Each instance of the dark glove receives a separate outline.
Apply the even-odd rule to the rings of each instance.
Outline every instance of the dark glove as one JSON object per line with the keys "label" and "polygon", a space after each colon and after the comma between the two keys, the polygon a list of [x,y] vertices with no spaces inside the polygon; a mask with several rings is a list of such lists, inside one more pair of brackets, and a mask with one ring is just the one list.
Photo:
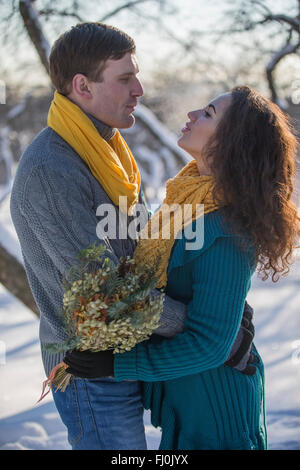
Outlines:
{"label": "dark glove", "polygon": [[254,326],[252,322],[253,314],[253,310],[251,306],[245,301],[243,316],[238,334],[229,355],[225,365],[232,367],[247,375],[254,375],[256,371],[256,366],[250,363],[256,363],[256,357],[252,353],[252,344],[255,332]]}
{"label": "dark glove", "polygon": [[98,352],[84,351],[80,351],[74,350],[72,351],[68,351],[63,361],[69,366],[65,371],[77,377],[90,379],[92,378],[113,377],[114,373],[114,361],[113,354],[112,350],[107,350]]}

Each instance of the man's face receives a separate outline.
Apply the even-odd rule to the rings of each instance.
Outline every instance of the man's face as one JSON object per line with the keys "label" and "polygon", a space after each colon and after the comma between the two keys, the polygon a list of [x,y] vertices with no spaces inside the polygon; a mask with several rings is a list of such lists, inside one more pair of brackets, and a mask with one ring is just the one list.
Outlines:
{"label": "man's face", "polygon": [[121,59],[117,60],[107,59],[104,70],[102,73],[102,82],[89,82],[89,86],[91,93],[88,112],[111,127],[122,128],[130,128],[136,120],[132,114],[137,104],[137,98],[143,95],[143,89],[136,75],[139,71],[135,54],[128,52]]}

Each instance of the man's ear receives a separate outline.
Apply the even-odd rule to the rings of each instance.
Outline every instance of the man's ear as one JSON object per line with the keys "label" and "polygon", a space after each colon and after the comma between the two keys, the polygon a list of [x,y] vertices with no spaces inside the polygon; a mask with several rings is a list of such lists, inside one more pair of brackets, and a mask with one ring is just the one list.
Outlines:
{"label": "man's ear", "polygon": [[72,82],[72,94],[83,99],[90,99],[92,96],[91,90],[88,79],[85,75],[78,73],[73,77]]}

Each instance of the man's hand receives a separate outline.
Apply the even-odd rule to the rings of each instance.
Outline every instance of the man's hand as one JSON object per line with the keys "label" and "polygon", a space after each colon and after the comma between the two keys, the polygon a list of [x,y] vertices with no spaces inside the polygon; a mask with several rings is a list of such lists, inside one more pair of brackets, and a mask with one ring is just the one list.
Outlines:
{"label": "man's hand", "polygon": [[245,305],[242,319],[240,328],[234,344],[231,350],[225,365],[234,368],[247,375],[254,375],[256,371],[256,366],[250,363],[255,363],[256,358],[252,353],[252,344],[255,332],[254,326],[252,322],[253,314],[253,310],[251,306],[245,301]]}
{"label": "man's hand", "polygon": [[69,366],[65,371],[76,377],[91,379],[92,378],[113,377],[114,373],[114,363],[113,354],[112,350],[100,351],[101,352],[81,351],[74,350],[72,351],[68,351],[63,361]]}

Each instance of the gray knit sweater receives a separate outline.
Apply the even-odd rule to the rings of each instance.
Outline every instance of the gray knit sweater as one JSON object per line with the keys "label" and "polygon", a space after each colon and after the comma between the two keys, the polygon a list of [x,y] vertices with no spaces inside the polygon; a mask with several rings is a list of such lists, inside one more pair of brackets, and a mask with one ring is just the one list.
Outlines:
{"label": "gray knit sweater", "polygon": [[[61,343],[68,337],[63,325],[61,309],[63,296],[62,276],[74,262],[79,251],[95,242],[104,243],[96,234],[96,227],[100,220],[95,213],[101,204],[113,204],[99,183],[94,177],[85,163],[75,151],[57,134],[48,126],[31,143],[23,154],[18,167],[11,196],[11,215],[20,243],[26,271],[31,289],[40,312],[40,337],[43,363],[47,377],[53,367],[63,359],[63,354],[50,353],[43,348],[44,344]],[[162,325],[156,332],[164,336],[172,336],[183,330],[186,306],[166,296],[161,321]],[[121,239],[117,237],[106,244],[106,255],[116,263],[120,257],[133,254],[137,242],[131,238]],[[102,124],[96,120],[92,119],[99,132],[105,137]],[[144,204],[142,192],[140,194],[140,203]],[[128,217],[128,225],[133,219]]]}

